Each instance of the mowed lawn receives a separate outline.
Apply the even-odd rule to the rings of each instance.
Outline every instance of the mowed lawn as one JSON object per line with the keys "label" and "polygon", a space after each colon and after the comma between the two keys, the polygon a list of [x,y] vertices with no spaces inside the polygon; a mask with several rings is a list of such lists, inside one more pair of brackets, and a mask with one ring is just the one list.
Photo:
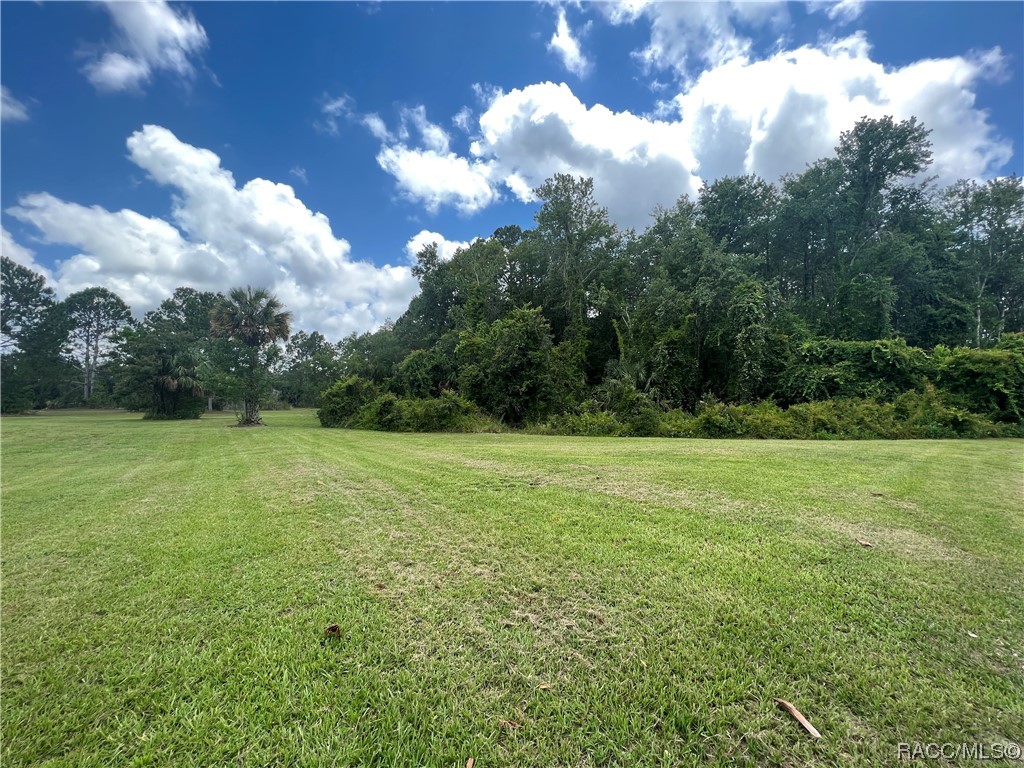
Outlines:
{"label": "mowed lawn", "polygon": [[[899,742],[1020,743],[1024,732],[1024,441],[782,442],[560,438],[519,435],[407,435],[321,429],[311,411],[265,413],[265,429],[232,429],[230,415],[164,424],[121,413],[45,414],[2,421],[2,761],[4,766],[463,766],[472,757],[476,766],[897,765]],[[792,701],[823,735],[815,741],[772,700]]]}

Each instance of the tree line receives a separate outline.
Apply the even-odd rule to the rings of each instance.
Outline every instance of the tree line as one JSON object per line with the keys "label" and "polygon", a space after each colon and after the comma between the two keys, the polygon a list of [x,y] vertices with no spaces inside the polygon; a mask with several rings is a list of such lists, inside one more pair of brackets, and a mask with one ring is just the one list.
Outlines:
{"label": "tree line", "polygon": [[658,432],[666,414],[711,412],[720,406],[792,408],[806,403],[855,399],[892,404],[911,391],[928,396],[947,409],[1002,423],[1019,423],[1024,412],[1024,187],[1018,176],[939,187],[926,174],[932,158],[928,130],[914,119],[863,119],[841,136],[834,154],[774,183],[752,175],[721,178],[669,208],[657,209],[643,232],[616,227],[595,199],[592,180],[558,173],[534,191],[540,204],[532,230],[507,225],[443,261],[435,244],[421,249],[414,268],[421,290],[401,317],[377,330],[331,343],[319,333],[269,336],[254,357],[244,342],[214,332],[209,319],[225,297],[184,288],[136,324],[119,298],[101,288],[89,289],[56,303],[40,277],[4,260],[4,410],[103,401],[165,416],[199,409],[200,392],[221,402],[239,402],[244,371],[262,370],[258,391],[291,405],[324,406],[322,392],[334,382],[326,422],[379,426],[401,410],[422,415],[427,401],[442,401],[463,416],[471,410],[509,426],[546,425],[556,431],[590,431],[596,423],[631,425],[624,433]]}

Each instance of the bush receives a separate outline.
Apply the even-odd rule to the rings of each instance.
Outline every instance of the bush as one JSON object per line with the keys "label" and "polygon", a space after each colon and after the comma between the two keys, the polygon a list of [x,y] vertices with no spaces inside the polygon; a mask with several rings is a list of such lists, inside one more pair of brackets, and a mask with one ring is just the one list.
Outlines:
{"label": "bush", "polygon": [[358,376],[351,376],[337,382],[322,393],[322,406],[316,413],[323,427],[342,427],[349,426],[349,422],[363,406],[377,398],[379,393],[376,384]]}
{"label": "bush", "polygon": [[179,393],[167,393],[170,395],[164,398],[161,403],[162,407],[151,407],[144,411],[143,420],[171,420],[198,419],[205,412],[207,403],[205,398],[182,394],[177,397],[172,396]]}
{"label": "bush", "polygon": [[728,405],[712,400],[703,401],[694,416],[678,410],[666,413],[662,420],[663,434],[675,437],[783,439],[884,439],[973,438],[1021,435],[1024,429],[1006,424],[999,425],[948,402],[946,394],[927,384],[922,392],[911,390],[900,395],[890,404],[868,399],[840,399],[797,404],[783,409],[769,401],[748,405]]}
{"label": "bush", "polygon": [[908,346],[903,339],[869,341],[843,341],[832,339],[807,341],[799,346],[794,364],[780,382],[779,399],[785,404],[827,400],[837,398],[867,398],[891,400],[907,390],[922,388],[932,365],[923,349]]}
{"label": "bush", "polygon": [[585,436],[620,436],[623,432],[623,425],[614,413],[599,409],[594,401],[587,401],[575,412],[560,414],[553,417],[546,422],[531,429],[533,433],[542,434]]}
{"label": "bush", "polygon": [[472,427],[481,423],[482,416],[477,408],[468,400],[450,391],[445,390],[436,398],[412,399],[403,401],[404,407],[404,423],[411,432],[455,432],[478,431]]}
{"label": "bush", "polygon": [[953,400],[959,407],[984,415],[994,421],[1017,423],[1024,421],[1024,352],[1014,334],[1007,334],[999,349],[981,349],[958,347],[951,350],[945,347],[937,347],[934,354],[936,384],[951,394]]}
{"label": "bush", "polygon": [[[328,424],[322,414],[320,418],[322,425],[382,431],[403,432],[495,432],[504,430],[500,423],[482,413],[473,403],[458,395],[446,390],[437,398],[400,398],[388,391],[364,403],[352,414],[340,421]],[[351,387],[339,388],[340,394],[330,396],[330,390],[324,393],[325,403],[339,401],[349,408],[356,399]],[[329,419],[342,411],[336,409],[327,415]],[[362,389],[363,397],[368,390]]]}

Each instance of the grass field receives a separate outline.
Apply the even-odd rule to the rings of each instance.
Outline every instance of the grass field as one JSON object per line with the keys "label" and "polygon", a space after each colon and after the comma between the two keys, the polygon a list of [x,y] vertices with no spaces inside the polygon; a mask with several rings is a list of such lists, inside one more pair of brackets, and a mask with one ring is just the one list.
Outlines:
{"label": "grass field", "polygon": [[[897,742],[1002,743],[1024,740],[1024,448],[1022,441],[850,442],[682,441],[480,435],[405,435],[320,429],[311,411],[266,413],[267,429],[228,429],[229,416],[166,424],[115,413],[45,414],[2,422],[2,757],[4,766],[465,766],[487,766],[897,765]],[[823,735],[814,741],[772,698],[792,701]]]}

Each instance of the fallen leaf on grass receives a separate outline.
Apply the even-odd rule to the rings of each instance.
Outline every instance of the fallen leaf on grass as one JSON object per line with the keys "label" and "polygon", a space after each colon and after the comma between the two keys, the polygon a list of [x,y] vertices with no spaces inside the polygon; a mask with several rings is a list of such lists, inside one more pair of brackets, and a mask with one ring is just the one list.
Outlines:
{"label": "fallen leaf on grass", "polygon": [[801,713],[790,703],[781,699],[773,698],[774,701],[788,711],[805,729],[813,738],[821,738],[821,735]]}
{"label": "fallen leaf on grass", "polygon": [[548,690],[552,688],[552,684],[550,683],[543,683],[539,685],[538,684],[538,689],[543,690]]}
{"label": "fallen leaf on grass", "polygon": [[972,638],[976,639],[980,636],[970,631],[967,631],[967,635]]}
{"label": "fallen leaf on grass", "polygon": [[859,539],[857,539],[857,541],[862,547],[867,548],[873,548],[874,545],[870,542],[865,540]]}
{"label": "fallen leaf on grass", "polygon": [[884,497],[884,494],[879,492],[871,492],[872,497]]}
{"label": "fallen leaf on grass", "polygon": [[472,757],[467,760],[466,764],[466,768],[473,768],[475,761]]}
{"label": "fallen leaf on grass", "polygon": [[323,634],[326,637],[341,637],[341,631],[340,626],[336,624],[332,624],[324,629]]}

